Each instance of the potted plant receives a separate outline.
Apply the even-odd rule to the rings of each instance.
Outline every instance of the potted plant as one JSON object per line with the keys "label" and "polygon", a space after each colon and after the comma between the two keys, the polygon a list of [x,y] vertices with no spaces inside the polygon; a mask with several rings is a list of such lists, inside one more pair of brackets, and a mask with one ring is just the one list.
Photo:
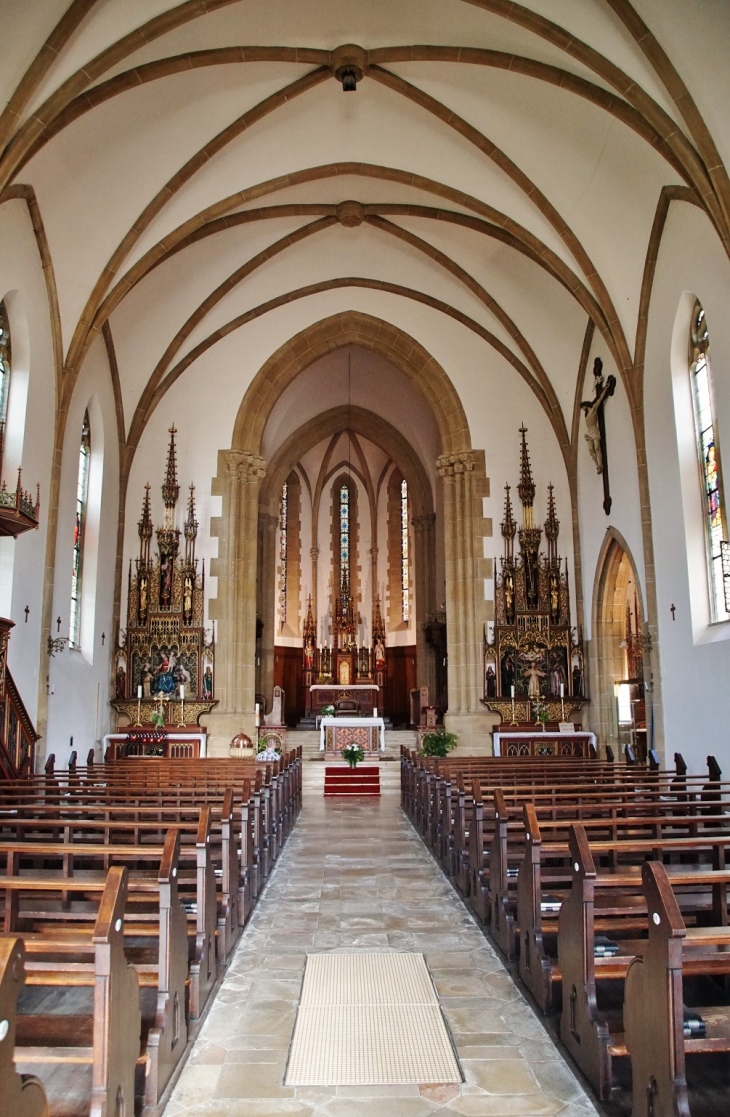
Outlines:
{"label": "potted plant", "polygon": [[340,749],[340,753],[352,771],[354,771],[358,763],[365,759],[365,755],[364,750],[358,745],[353,743]]}
{"label": "potted plant", "polygon": [[321,714],[322,717],[331,717],[335,716],[335,705],[329,704],[322,707]]}
{"label": "potted plant", "polygon": [[457,734],[449,732],[442,726],[440,726],[423,735],[421,743],[421,754],[425,756],[439,757],[444,758],[452,750],[456,747],[457,739]]}

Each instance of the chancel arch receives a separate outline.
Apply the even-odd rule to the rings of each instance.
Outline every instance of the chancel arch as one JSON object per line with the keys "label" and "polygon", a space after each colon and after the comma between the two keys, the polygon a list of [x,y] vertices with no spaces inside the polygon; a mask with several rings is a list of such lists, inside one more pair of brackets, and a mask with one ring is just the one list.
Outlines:
{"label": "chancel arch", "polygon": [[[432,653],[426,649],[425,622],[439,606],[449,614],[449,716],[472,718],[482,716],[479,635],[488,614],[480,573],[487,570],[481,537],[491,530],[483,517],[481,498],[487,491],[484,455],[471,449],[468,424],[461,402],[445,371],[417,341],[385,321],[351,310],[314,324],[281,347],[258,371],[243,399],[234,426],[231,451],[221,453],[213,491],[223,496],[223,515],[211,528],[219,536],[219,555],[210,569],[218,575],[218,598],[211,602],[211,616],[217,618],[221,704],[211,723],[237,720],[252,714],[254,693],[263,693],[273,678],[276,582],[275,550],[282,486],[289,473],[318,442],[349,430],[353,435],[347,455],[353,472],[364,466],[357,438],[366,437],[396,464],[409,484],[414,534],[416,660],[426,677],[417,681],[436,688]],[[375,409],[383,406],[373,391],[374,408],[362,407],[367,397],[345,398],[342,380],[339,405],[318,414],[316,386],[293,407],[297,379],[327,360],[357,351],[391,369],[391,382],[399,384],[401,410],[422,413],[423,446],[413,449],[414,431],[404,437]],[[369,500],[372,517],[375,488],[385,477],[360,485],[359,502]],[[324,477],[309,478],[314,504],[321,503]],[[387,583],[387,537],[382,536],[383,594]],[[307,423],[292,431],[291,413],[300,414],[309,410]],[[326,449],[336,470],[342,455],[333,443]],[[257,585],[255,613],[243,587]],[[322,580],[309,576],[316,603]],[[310,548],[320,562],[324,539]],[[379,572],[371,573],[371,585],[378,587]],[[386,531],[387,511],[382,508],[382,530]],[[224,574],[231,568],[241,573],[232,579]],[[256,647],[257,616],[261,640]]]}
{"label": "chancel arch", "polygon": [[593,628],[590,652],[595,724],[602,740],[612,747],[616,756],[629,745],[645,760],[648,747],[653,747],[652,732],[651,680],[648,657],[649,645],[641,587],[633,557],[625,540],[614,528],[607,533],[599,561],[594,587]]}

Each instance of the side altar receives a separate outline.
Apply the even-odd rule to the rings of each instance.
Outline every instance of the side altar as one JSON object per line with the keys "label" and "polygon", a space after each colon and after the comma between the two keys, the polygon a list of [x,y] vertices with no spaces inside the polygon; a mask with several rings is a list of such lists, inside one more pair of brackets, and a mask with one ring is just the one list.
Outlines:
{"label": "side altar", "polygon": [[[533,510],[536,487],[532,477],[525,427],[520,427],[520,479],[517,489],[522,506],[522,525],[518,531],[507,483],[503,518],[501,529],[505,550],[498,569],[495,562],[495,617],[493,631],[484,641],[484,707],[501,715],[500,733],[505,734],[510,726],[524,730],[537,720],[553,723],[571,722],[588,702],[585,685],[583,640],[572,624],[567,560],[557,554],[559,530],[552,483],[548,485],[547,517],[542,527],[535,524]],[[545,552],[541,551],[543,531],[546,544]],[[515,554],[515,537],[519,542],[519,554]]]}
{"label": "side altar", "polygon": [[[176,507],[179,495],[175,441],[176,429],[171,427],[165,478],[162,488],[165,512],[163,525],[155,530],[152,521],[149,483],[145,488],[141,518],[138,524],[141,552],[129,569],[126,629],[119,632],[114,663],[112,706],[117,713],[118,726],[149,727],[165,730],[175,726],[199,733],[198,719],[217,704],[214,698],[215,642],[204,629],[204,564],[199,571],[195,550],[198,526],[195,510],[194,485],[190,484],[186,518],[183,525],[184,553],[180,555],[180,529],[176,527]],[[157,556],[150,555],[153,533],[157,541]]]}

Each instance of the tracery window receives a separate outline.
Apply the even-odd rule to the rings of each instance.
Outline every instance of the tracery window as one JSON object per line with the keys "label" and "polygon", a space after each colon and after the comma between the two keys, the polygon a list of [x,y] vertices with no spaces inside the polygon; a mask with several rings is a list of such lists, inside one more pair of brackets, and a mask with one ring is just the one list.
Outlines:
{"label": "tracery window", "polygon": [[288,483],[284,482],[281,495],[279,524],[280,530],[280,568],[281,572],[280,589],[280,627],[282,632],[286,624],[287,614],[288,564],[288,522],[289,502]]}
{"label": "tracery window", "polygon": [[410,578],[409,574],[410,560],[409,516],[408,505],[408,488],[407,481],[403,479],[400,486],[401,500],[401,583],[402,617],[405,622],[410,621]]}
{"label": "tracery window", "polygon": [[81,619],[81,588],[83,569],[84,543],[89,483],[89,470],[91,451],[91,437],[88,411],[84,413],[79,454],[74,530],[69,640],[70,646],[78,649],[80,645]]}
{"label": "tracery window", "polygon": [[711,368],[709,357],[709,337],[704,309],[698,301],[693,310],[690,341],[690,366],[696,435],[703,496],[706,546],[711,618],[715,622],[730,618],[730,575],[724,497]]}
{"label": "tracery window", "polygon": [[340,576],[341,584],[346,572],[349,579],[350,561],[350,493],[348,485],[344,483],[340,486],[339,501],[340,549]]}
{"label": "tracery window", "polygon": [[11,345],[9,325],[5,304],[3,300],[0,304],[0,463],[1,465],[7,414],[10,382],[11,360]]}

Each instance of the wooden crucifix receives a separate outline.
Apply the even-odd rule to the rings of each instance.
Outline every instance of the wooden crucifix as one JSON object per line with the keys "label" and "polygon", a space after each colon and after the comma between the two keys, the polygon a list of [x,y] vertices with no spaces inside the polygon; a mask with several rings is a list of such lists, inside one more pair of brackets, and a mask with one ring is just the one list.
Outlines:
{"label": "wooden crucifix", "polygon": [[610,375],[604,382],[603,373],[603,361],[598,357],[594,361],[593,372],[595,387],[595,394],[592,400],[582,401],[580,406],[584,413],[586,429],[585,438],[589,445],[589,451],[596,466],[597,473],[602,474],[604,495],[603,506],[606,515],[610,514],[612,502],[609,485],[608,462],[604,409],[606,399],[614,394],[616,383],[616,376]]}

